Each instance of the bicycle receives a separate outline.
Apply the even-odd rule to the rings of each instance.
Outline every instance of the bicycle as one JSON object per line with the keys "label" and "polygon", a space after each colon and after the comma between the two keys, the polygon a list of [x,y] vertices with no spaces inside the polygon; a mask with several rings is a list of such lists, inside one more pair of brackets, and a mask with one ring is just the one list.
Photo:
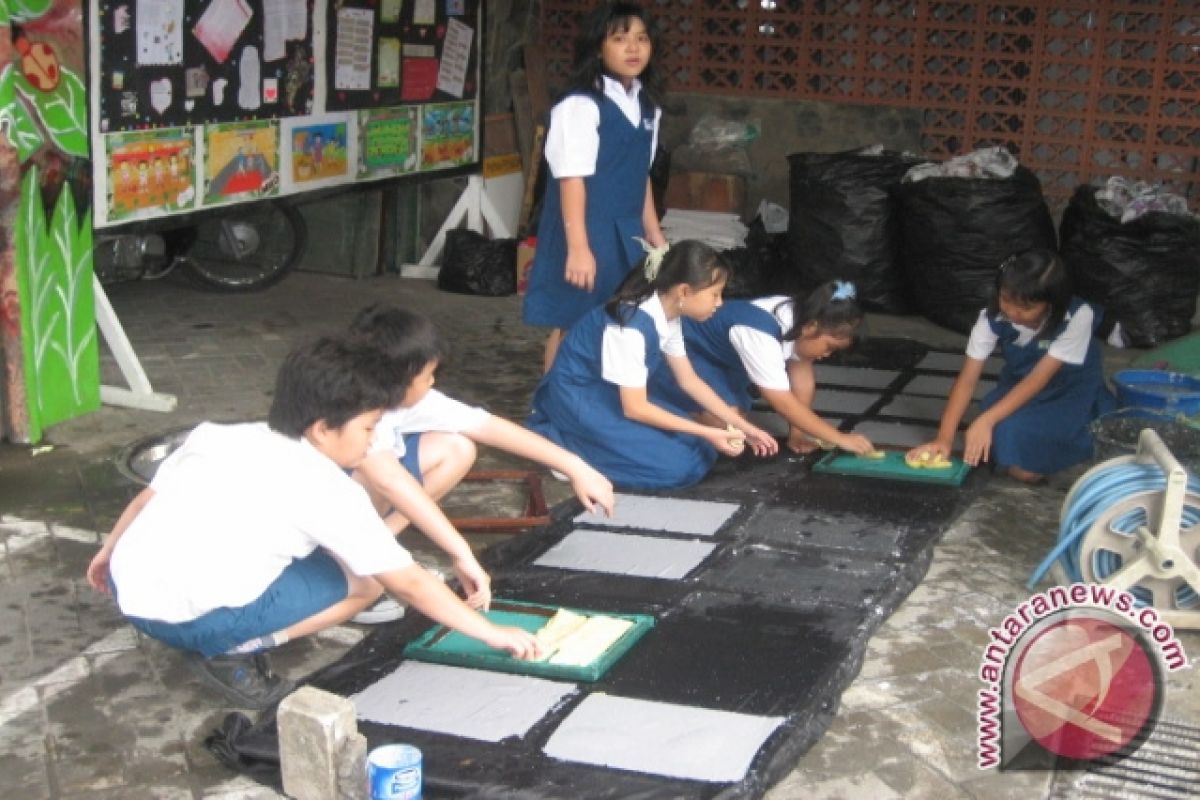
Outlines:
{"label": "bicycle", "polygon": [[97,277],[105,284],[125,280],[156,279],[163,277],[182,267],[189,277],[210,289],[228,292],[245,292],[261,290],[281,280],[302,256],[307,244],[307,227],[303,217],[294,206],[278,199],[234,205],[204,212],[132,223],[119,229],[98,231],[94,246],[94,267]]}

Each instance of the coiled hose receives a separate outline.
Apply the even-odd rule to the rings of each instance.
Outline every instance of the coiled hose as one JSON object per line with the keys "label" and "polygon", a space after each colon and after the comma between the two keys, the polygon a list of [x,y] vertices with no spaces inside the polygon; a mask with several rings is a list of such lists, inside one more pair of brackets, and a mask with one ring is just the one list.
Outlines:
{"label": "coiled hose", "polygon": [[[1061,561],[1066,576],[1072,582],[1083,581],[1080,565],[1080,549],[1083,538],[1102,514],[1122,499],[1136,494],[1165,491],[1167,480],[1163,471],[1159,466],[1125,462],[1095,470],[1075,486],[1064,511],[1056,545],[1035,570],[1026,585],[1031,591],[1057,561]],[[1151,525],[1144,508],[1137,507],[1108,522],[1108,528],[1115,534],[1136,537],[1137,528]],[[1189,474],[1187,488],[1188,495],[1181,513],[1181,529],[1200,522],[1200,507],[1190,504],[1200,497],[1200,481]],[[1096,580],[1103,580],[1116,573],[1121,567],[1121,556],[1109,551],[1093,553],[1092,571]],[[1179,607],[1188,607],[1200,599],[1193,590],[1185,585],[1175,594]],[[1129,590],[1141,605],[1149,602],[1149,593],[1140,590],[1135,586]]]}

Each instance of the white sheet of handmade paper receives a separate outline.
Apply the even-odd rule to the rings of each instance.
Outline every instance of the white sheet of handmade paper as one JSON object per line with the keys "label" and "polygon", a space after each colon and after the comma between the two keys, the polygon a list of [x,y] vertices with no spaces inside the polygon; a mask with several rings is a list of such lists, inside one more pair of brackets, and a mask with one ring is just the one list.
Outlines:
{"label": "white sheet of handmade paper", "polygon": [[575,518],[575,522],[591,526],[633,528],[649,531],[659,531],[706,536],[713,535],[740,508],[739,504],[636,495],[617,493],[614,516],[609,518],[600,513],[583,512]]}
{"label": "white sheet of handmade paper", "polygon": [[678,540],[583,529],[571,532],[534,562],[537,566],[586,571],[591,571],[661,579],[682,579],[700,564],[716,547],[713,543],[691,540]]}
{"label": "white sheet of handmade paper", "polygon": [[564,760],[677,778],[710,782],[735,782],[743,778],[760,748],[785,719],[781,716],[768,717],[628,698],[597,693],[589,696],[567,716],[547,741],[543,751],[549,756]]}
{"label": "white sheet of handmade paper", "polygon": [[818,386],[829,384],[840,386],[880,389],[887,387],[899,376],[900,372],[892,370],[882,370],[858,367],[849,367],[819,363],[814,365],[814,374]]}
{"label": "white sheet of handmade paper", "polygon": [[385,724],[449,734],[471,739],[494,742],[513,736],[522,736],[535,724],[567,697],[576,691],[576,685],[526,676],[411,661],[405,661],[393,672],[350,698],[356,707],[359,719]]}

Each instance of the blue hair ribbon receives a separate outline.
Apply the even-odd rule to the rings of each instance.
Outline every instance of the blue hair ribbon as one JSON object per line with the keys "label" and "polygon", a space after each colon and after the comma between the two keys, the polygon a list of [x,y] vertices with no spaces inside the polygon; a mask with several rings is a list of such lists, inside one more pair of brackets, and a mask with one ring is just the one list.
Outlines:
{"label": "blue hair ribbon", "polygon": [[831,299],[836,301],[841,300],[855,300],[857,295],[855,286],[852,282],[846,281],[834,281],[834,290],[832,294]]}

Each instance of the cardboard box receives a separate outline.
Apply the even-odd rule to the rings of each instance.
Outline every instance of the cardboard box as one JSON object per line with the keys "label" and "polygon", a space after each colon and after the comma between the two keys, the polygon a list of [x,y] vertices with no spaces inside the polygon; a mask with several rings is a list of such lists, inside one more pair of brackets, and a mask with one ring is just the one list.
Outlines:
{"label": "cardboard box", "polygon": [[745,178],[738,175],[714,173],[681,171],[671,174],[665,194],[664,201],[666,207],[688,210],[713,211],[741,213],[745,199]]}
{"label": "cardboard box", "polygon": [[517,294],[522,295],[526,292],[536,248],[536,237],[529,237],[518,242],[516,262],[517,280]]}

